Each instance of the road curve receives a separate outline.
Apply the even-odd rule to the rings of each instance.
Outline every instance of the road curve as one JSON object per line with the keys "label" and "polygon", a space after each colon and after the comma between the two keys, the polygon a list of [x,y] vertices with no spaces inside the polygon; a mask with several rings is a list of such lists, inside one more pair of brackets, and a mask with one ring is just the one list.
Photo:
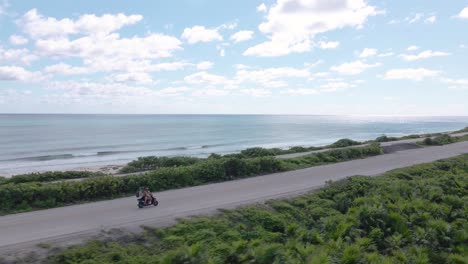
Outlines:
{"label": "road curve", "polygon": [[11,215],[0,217],[0,252],[10,249],[20,249],[35,243],[53,241],[81,236],[83,237],[113,228],[136,228],[142,224],[160,226],[173,222],[177,218],[203,213],[212,212],[219,208],[232,208],[239,205],[261,201],[271,198],[290,196],[320,187],[328,180],[336,180],[355,175],[377,175],[389,170],[451,157],[462,154],[468,153],[468,142],[461,142],[448,145],[408,150],[357,160],[287,172],[279,173],[233,181],[174,190],[158,193],[157,197],[161,203],[157,208],[138,209],[135,198],[131,197],[31,212]]}
{"label": "road curve", "polygon": [[[351,148],[364,147],[371,145],[367,143],[368,144],[356,145],[347,147],[337,148],[330,148],[318,150],[303,152],[294,153],[278,155],[275,157],[282,159],[295,158],[309,155],[315,153],[324,152],[332,150],[335,150]],[[421,142],[426,138],[415,138],[411,139],[407,139],[394,141],[385,142],[381,142],[380,145],[385,148],[386,147],[397,146],[395,145],[411,144],[419,142]],[[454,134],[445,133],[453,137],[461,137],[467,135],[468,135],[468,132],[464,132],[460,133],[452,133]],[[433,136],[430,138],[434,139],[438,136]]]}

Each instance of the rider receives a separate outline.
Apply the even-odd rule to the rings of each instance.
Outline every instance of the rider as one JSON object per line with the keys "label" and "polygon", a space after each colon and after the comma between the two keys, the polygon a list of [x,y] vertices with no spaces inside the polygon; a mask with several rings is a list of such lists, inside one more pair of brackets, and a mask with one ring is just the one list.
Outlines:
{"label": "rider", "polygon": [[152,201],[152,193],[150,192],[148,187],[144,187],[143,193],[145,205],[148,205],[148,201]]}

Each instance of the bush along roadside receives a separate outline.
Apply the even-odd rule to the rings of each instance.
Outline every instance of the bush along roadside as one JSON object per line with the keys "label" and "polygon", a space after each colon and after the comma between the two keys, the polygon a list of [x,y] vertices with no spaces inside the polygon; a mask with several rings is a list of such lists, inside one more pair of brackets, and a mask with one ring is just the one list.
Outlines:
{"label": "bush along roadside", "polygon": [[378,144],[374,144],[365,147],[333,150],[302,157],[282,160],[271,157],[241,158],[230,158],[208,159],[190,166],[163,168],[156,171],[140,175],[133,175],[122,177],[107,176],[88,178],[81,181],[69,181],[53,183],[41,182],[17,183],[11,183],[0,185],[0,210],[2,214],[54,207],[95,200],[116,198],[131,194],[141,186],[148,186],[154,192],[172,189],[230,180],[246,177],[296,169],[367,157],[382,154],[382,150]]}
{"label": "bush along roadside", "polygon": [[172,227],[160,228],[145,227],[145,232],[139,235],[123,237],[118,240],[94,241],[67,249],[48,258],[47,263],[85,263],[89,264],[114,263],[220,263],[257,263],[261,264],[280,263],[376,263],[466,263],[468,252],[468,154],[454,158],[395,170],[378,177],[356,176],[332,183],[318,191],[288,200],[273,200],[264,205],[249,206],[233,210],[224,210],[222,214],[212,217],[200,217],[190,220],[182,220]]}
{"label": "bush along roadside", "polygon": [[54,172],[32,173],[30,174],[16,175],[9,178],[0,177],[0,185],[3,184],[13,183],[14,184],[32,182],[48,182],[60,180],[75,179],[81,178],[100,177],[107,175],[100,172],[76,171],[66,171],[64,172],[56,171]]}
{"label": "bush along roadside", "polygon": [[468,135],[458,137],[454,137],[447,134],[442,134],[444,135],[437,136],[433,138],[429,137],[425,138],[422,142],[418,143],[419,145],[428,146],[437,146],[450,144],[463,141],[468,141]]}
{"label": "bush along roadside", "polygon": [[169,167],[188,166],[192,165],[203,160],[199,158],[193,157],[186,157],[182,156],[172,157],[163,157],[150,156],[146,157],[141,157],[136,160],[129,162],[125,167],[120,170],[121,173],[130,173],[144,171],[154,170],[159,169],[165,167]]}

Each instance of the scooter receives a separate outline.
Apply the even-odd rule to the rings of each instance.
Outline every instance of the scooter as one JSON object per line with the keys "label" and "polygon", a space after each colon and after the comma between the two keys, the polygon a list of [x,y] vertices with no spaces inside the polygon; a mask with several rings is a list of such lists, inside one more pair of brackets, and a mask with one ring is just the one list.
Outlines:
{"label": "scooter", "polygon": [[156,198],[152,195],[151,194],[151,198],[145,205],[145,201],[144,196],[140,196],[141,192],[139,190],[136,194],[137,199],[138,203],[138,207],[141,208],[148,206],[154,205],[152,206],[158,206],[159,203]]}

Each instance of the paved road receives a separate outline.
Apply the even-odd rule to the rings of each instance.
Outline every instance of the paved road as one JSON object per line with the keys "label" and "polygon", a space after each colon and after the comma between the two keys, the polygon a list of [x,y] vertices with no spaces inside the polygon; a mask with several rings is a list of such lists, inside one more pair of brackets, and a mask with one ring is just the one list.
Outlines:
{"label": "paved road", "polygon": [[[325,149],[312,151],[295,153],[281,155],[275,156],[278,158],[284,159],[300,157],[308,155],[315,153],[324,152],[332,150],[347,149],[345,148],[364,147],[370,145],[368,144],[361,144],[363,145],[358,145],[347,147],[339,148]],[[425,139],[423,138],[417,138],[413,139],[408,139],[395,141],[385,142],[380,143],[381,146],[385,148],[385,147],[389,147],[398,145],[409,144],[423,141]],[[462,133],[448,134],[453,137],[461,137],[467,135],[468,135],[468,132],[464,132]],[[434,138],[438,136],[436,136],[431,137]]]}
{"label": "paved road", "polygon": [[80,236],[85,237],[96,233],[100,230],[114,228],[125,228],[134,229],[143,224],[160,226],[173,222],[175,218],[188,216],[196,214],[213,212],[218,208],[231,208],[243,204],[266,200],[275,197],[282,197],[294,195],[320,187],[328,180],[336,180],[355,175],[377,175],[392,169],[447,158],[468,152],[468,141],[448,145],[408,150],[357,160],[293,171],[273,174],[240,180],[174,190],[158,193],[157,196],[161,203],[157,208],[138,209],[136,205],[136,199],[132,197],[45,210],[0,217],[0,256],[2,251],[24,248],[40,242],[56,241]]}

